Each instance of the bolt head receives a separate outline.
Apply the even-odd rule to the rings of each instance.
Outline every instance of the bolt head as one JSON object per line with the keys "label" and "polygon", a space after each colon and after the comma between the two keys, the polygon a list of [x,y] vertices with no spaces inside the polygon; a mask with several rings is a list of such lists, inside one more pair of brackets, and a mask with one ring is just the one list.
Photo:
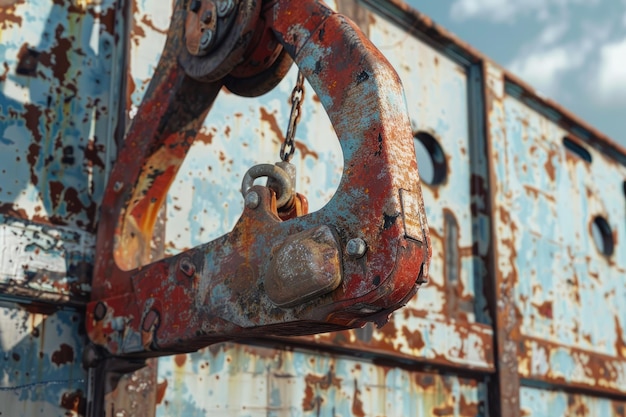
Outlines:
{"label": "bolt head", "polygon": [[222,18],[227,16],[232,13],[235,8],[235,4],[234,0],[222,0],[217,3],[217,10],[218,16]]}
{"label": "bolt head", "polygon": [[196,269],[195,266],[190,259],[186,258],[183,258],[180,263],[180,269],[186,276],[191,277],[195,274]]}
{"label": "bolt head", "polygon": [[213,31],[209,29],[206,29],[203,33],[201,38],[200,40],[200,44],[199,46],[201,50],[208,51],[212,45],[215,37]]}
{"label": "bolt head", "polygon": [[259,206],[260,202],[260,197],[257,192],[253,191],[251,191],[246,195],[245,200],[245,204],[247,208],[251,209],[255,209]]}
{"label": "bolt head", "polygon": [[346,247],[346,253],[351,257],[355,258],[359,258],[363,256],[367,250],[367,246],[364,240],[360,238],[353,238],[348,241]]}

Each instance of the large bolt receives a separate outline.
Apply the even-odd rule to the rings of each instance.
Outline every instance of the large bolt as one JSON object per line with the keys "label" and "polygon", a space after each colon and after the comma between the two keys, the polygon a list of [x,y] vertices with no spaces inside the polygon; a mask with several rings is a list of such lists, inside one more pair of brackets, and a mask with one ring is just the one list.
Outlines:
{"label": "large bolt", "polygon": [[214,42],[215,37],[213,31],[209,29],[207,29],[203,32],[202,36],[200,40],[199,49],[202,51],[208,52],[213,44]]}
{"label": "large bolt", "polygon": [[351,257],[355,258],[359,258],[363,256],[367,250],[367,246],[364,240],[360,238],[353,238],[348,241],[346,247],[346,253]]}
{"label": "large bolt", "polygon": [[218,16],[222,18],[227,16],[232,13],[235,7],[235,3],[234,0],[222,0],[217,3],[217,10]]}
{"label": "large bolt", "polygon": [[259,206],[260,202],[260,197],[257,192],[253,191],[251,191],[246,194],[245,200],[245,204],[247,208],[251,209],[255,209]]}

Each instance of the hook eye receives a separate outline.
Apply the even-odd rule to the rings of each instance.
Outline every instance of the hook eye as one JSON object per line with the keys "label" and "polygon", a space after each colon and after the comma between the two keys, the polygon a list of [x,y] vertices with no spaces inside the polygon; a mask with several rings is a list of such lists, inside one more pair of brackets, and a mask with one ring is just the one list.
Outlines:
{"label": "hook eye", "polygon": [[243,177],[241,190],[244,198],[253,184],[255,179],[263,177],[266,177],[274,179],[277,186],[277,208],[281,208],[290,202],[294,196],[294,188],[291,180],[286,171],[275,165],[269,164],[260,164],[250,168]]}

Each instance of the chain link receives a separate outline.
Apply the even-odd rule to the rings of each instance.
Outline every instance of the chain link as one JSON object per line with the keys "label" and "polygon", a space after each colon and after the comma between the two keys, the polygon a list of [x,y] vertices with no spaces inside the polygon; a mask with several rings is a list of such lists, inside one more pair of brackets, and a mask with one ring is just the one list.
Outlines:
{"label": "chain link", "polygon": [[301,114],[301,105],[304,98],[304,76],[299,70],[298,72],[297,81],[290,98],[292,106],[289,122],[285,138],[280,149],[280,157],[282,161],[289,162],[293,155],[296,149],[295,140],[295,135],[297,127]]}

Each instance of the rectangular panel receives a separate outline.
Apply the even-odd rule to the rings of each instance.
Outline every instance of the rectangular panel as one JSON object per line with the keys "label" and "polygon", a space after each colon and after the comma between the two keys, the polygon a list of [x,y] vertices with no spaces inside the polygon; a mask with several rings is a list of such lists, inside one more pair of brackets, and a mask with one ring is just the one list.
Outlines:
{"label": "rectangular panel", "polygon": [[584,417],[622,417],[626,416],[626,402],[622,401],[615,401],[610,399],[591,397],[578,394],[567,393],[560,391],[551,391],[526,387],[522,387],[521,392],[521,405],[522,415],[526,417],[567,417],[571,416]]}
{"label": "rectangular panel", "polygon": [[281,350],[243,345],[221,344],[190,355],[181,355],[161,359],[159,366],[159,385],[161,394],[157,408],[157,416],[273,416],[417,416],[461,416],[474,417],[483,415],[485,390],[483,384],[475,380],[417,372],[323,354]]}
{"label": "rectangular panel", "polygon": [[[623,278],[626,271],[626,249],[622,235],[626,227],[626,197],[623,192],[626,167],[581,141],[515,98],[509,97],[505,101],[507,142],[497,143],[499,190],[499,210],[511,219],[512,235],[515,253],[514,268],[517,276],[516,289],[517,304],[522,318],[521,331],[526,335],[611,356],[626,357],[626,322],[625,288]],[[609,229],[604,232],[597,224],[604,221]],[[596,242],[610,250],[610,254],[604,254]],[[572,143],[579,147],[574,151],[568,149]]]}
{"label": "rectangular panel", "polygon": [[123,61],[124,19],[115,0],[106,0],[97,2],[35,0],[2,2],[2,14],[0,56],[3,66],[0,72],[0,227],[0,292],[59,303],[70,300],[74,303],[83,302],[88,293],[98,208],[111,158],[115,151],[114,135],[117,122],[119,84]]}

